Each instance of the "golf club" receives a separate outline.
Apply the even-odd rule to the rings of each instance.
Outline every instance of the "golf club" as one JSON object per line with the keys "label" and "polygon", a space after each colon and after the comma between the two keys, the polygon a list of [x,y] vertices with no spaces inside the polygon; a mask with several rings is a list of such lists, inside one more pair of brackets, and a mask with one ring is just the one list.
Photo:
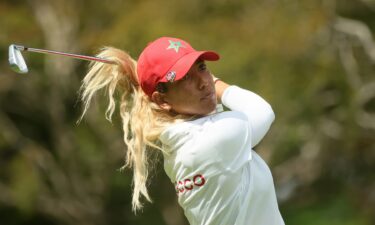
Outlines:
{"label": "golf club", "polygon": [[83,60],[94,61],[98,61],[103,63],[114,64],[115,64],[113,61],[102,58],[90,56],[81,55],[69,53],[60,52],[56,51],[41,49],[33,48],[29,48],[24,46],[12,44],[9,47],[9,63],[13,71],[17,72],[18,73],[27,73],[28,71],[27,65],[21,53],[21,51],[37,52],[37,53],[50,54],[61,55],[75,58]]}

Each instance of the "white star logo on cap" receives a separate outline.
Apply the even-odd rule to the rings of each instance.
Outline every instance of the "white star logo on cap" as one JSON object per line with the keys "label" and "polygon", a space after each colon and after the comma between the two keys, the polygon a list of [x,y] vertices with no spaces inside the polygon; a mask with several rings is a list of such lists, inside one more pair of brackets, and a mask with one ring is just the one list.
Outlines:
{"label": "white star logo on cap", "polygon": [[182,45],[180,41],[175,41],[169,40],[170,45],[166,48],[166,50],[173,49],[177,52],[175,53],[178,53],[180,47],[184,48],[186,47]]}

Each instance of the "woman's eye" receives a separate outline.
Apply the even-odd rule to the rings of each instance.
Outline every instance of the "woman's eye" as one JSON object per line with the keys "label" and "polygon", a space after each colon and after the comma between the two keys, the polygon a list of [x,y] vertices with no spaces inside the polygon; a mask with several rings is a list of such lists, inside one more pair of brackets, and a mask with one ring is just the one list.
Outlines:
{"label": "woman's eye", "polygon": [[199,70],[201,71],[205,71],[207,68],[206,64],[205,63],[201,63],[199,66]]}

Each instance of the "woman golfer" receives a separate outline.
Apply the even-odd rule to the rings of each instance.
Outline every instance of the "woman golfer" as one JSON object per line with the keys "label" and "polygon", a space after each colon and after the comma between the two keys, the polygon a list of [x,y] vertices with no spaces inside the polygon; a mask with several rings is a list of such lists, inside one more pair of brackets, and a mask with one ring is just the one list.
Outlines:
{"label": "woman golfer", "polygon": [[[269,104],[255,93],[228,84],[214,77],[207,68],[205,61],[217,61],[220,55],[211,51],[196,51],[185,40],[169,37],[162,37],[148,44],[136,61],[123,51],[112,48],[106,48],[97,55],[115,61],[115,65],[105,64],[96,62],[92,64],[82,84],[82,99],[84,103],[83,116],[88,109],[93,96],[100,89],[108,90],[109,102],[105,117],[110,120],[115,109],[115,92],[120,93],[119,106],[123,125],[124,141],[127,147],[126,166],[132,167],[134,171],[133,210],[141,209],[142,205],[140,201],[141,194],[150,201],[146,185],[148,174],[149,152],[160,150],[164,157],[164,170],[174,184],[179,203],[191,225],[279,225],[284,224],[278,208],[271,172],[266,164],[252,148],[258,144],[267,132],[274,119],[274,114]],[[231,111],[224,111],[218,107],[220,102]]]}

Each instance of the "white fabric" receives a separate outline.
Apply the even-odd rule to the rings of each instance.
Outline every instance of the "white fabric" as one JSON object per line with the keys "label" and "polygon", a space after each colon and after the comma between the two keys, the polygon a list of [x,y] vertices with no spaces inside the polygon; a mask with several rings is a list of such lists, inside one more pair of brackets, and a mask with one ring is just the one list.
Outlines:
{"label": "white fabric", "polygon": [[179,123],[171,126],[162,133],[160,138],[166,151],[164,155],[164,169],[171,180],[175,185],[179,203],[183,209],[188,220],[191,225],[283,225],[284,223],[278,208],[271,172],[266,164],[252,148],[264,137],[274,119],[274,114],[270,105],[259,96],[251,92],[235,86],[230,86],[223,92],[222,103],[231,110],[214,114],[188,122]]}

